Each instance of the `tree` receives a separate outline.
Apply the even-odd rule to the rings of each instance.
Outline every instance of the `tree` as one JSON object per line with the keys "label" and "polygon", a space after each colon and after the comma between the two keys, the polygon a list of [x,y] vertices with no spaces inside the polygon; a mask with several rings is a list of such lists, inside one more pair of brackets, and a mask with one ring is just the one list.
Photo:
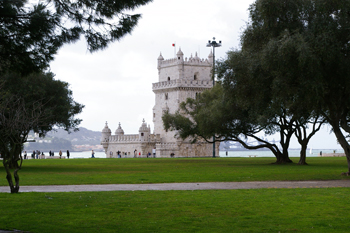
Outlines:
{"label": "tree", "polygon": [[107,47],[109,43],[120,39],[125,35],[130,33],[136,25],[141,16],[140,14],[131,14],[127,13],[138,7],[147,4],[153,0],[88,0],[17,0],[2,0],[0,3],[0,73],[10,70],[15,70],[23,74],[27,74],[40,71],[48,67],[49,63],[57,52],[57,50],[65,44],[77,41],[84,34],[90,53]]}
{"label": "tree", "polygon": [[[321,116],[331,125],[332,129],[345,152],[348,164],[348,175],[350,171],[350,146],[346,138],[350,132],[349,124],[350,120],[350,88],[350,72],[349,55],[350,49],[349,45],[350,25],[350,1],[332,0],[309,0],[305,1],[299,0],[294,1],[258,0],[250,7],[251,22],[248,26],[243,36],[242,49],[258,50],[266,62],[267,71],[275,77],[273,78],[281,84],[285,78],[296,87],[283,88],[282,91],[288,92],[298,89],[297,94],[291,94],[294,108],[289,108],[294,112],[299,113],[306,109],[315,116]],[[283,100],[287,100],[284,95]]]}
{"label": "tree", "polygon": [[[240,104],[238,100],[234,98],[233,92],[225,90],[219,82],[213,89],[204,92],[196,99],[189,98],[180,104],[179,111],[173,114],[165,113],[162,118],[164,125],[164,129],[177,130],[177,135],[183,139],[187,138],[191,138],[193,143],[200,138],[210,143],[214,142],[211,135],[215,135],[215,141],[219,142],[224,141],[234,141],[239,143],[247,149],[253,149],[268,148],[275,155],[277,159],[276,163],[288,162],[288,155],[283,155],[278,146],[260,138],[257,134],[262,132],[273,133],[274,126],[259,124],[260,117],[254,114],[252,107],[245,107]],[[245,142],[248,137],[257,141],[259,145],[250,145]]]}
{"label": "tree", "polygon": [[[74,101],[72,97],[72,91],[68,89],[68,83],[53,79],[53,73],[38,73],[26,76],[11,74],[0,76],[1,89],[0,122],[0,152],[3,159],[3,164],[7,174],[7,179],[12,193],[17,193],[19,190],[19,180],[18,171],[21,167],[22,163],[21,151],[30,129],[42,136],[52,130],[54,126],[58,126],[68,130],[75,129],[82,120],[74,118],[75,115],[80,113],[84,106]],[[14,169],[14,173],[15,183],[12,181],[11,169]]]}
{"label": "tree", "polygon": [[[216,116],[222,113],[227,114],[226,130],[231,130],[229,121],[236,124],[239,119],[256,126],[267,134],[279,132],[281,139],[282,154],[276,155],[277,163],[290,162],[288,155],[288,148],[291,137],[295,134],[302,146],[299,164],[305,164],[307,143],[326,120],[330,123],[332,117],[341,115],[340,110],[334,111],[335,108],[343,108],[333,104],[342,101],[346,103],[339,106],[349,106],[347,97],[343,93],[336,95],[348,85],[349,79],[346,74],[348,74],[347,53],[349,40],[348,9],[349,1],[275,0],[258,0],[249,7],[250,15],[250,20],[241,37],[241,49],[237,51],[228,51],[226,59],[217,63],[218,77],[222,84],[224,92],[224,102],[230,104],[233,111],[221,112],[217,108]],[[184,113],[191,115],[191,120],[198,121],[192,114],[198,114],[196,106],[190,106],[189,111]],[[332,126],[336,133],[342,133],[334,125],[347,122],[345,118],[338,118]],[[237,135],[240,132],[247,136],[246,125],[233,135]],[[341,74],[337,82],[330,78],[337,73]],[[217,135],[223,135],[224,129],[217,128]],[[311,122],[311,131],[308,135],[306,130]],[[203,118],[222,119],[212,117],[204,114]],[[240,111],[246,115],[240,115],[234,111]],[[198,104],[206,107],[208,102]],[[340,137],[340,140],[346,141],[344,137]],[[342,63],[338,63],[341,59],[345,59]],[[174,125],[173,129],[181,129]],[[343,116],[348,116],[348,110]],[[194,128],[198,132],[201,128]]]}

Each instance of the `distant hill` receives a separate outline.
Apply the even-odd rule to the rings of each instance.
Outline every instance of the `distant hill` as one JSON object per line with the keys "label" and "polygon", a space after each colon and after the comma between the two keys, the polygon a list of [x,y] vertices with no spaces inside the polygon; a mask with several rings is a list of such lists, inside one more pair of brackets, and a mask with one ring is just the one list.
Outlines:
{"label": "distant hill", "polygon": [[50,137],[54,137],[66,139],[66,140],[71,141],[72,145],[83,145],[87,144],[94,145],[98,145],[100,144],[101,136],[101,131],[94,131],[87,129],[83,127],[79,127],[79,131],[69,133],[66,131],[62,129],[58,129],[57,131],[58,132],[54,131],[49,132],[45,138]]}
{"label": "distant hill", "polygon": [[33,132],[29,134],[28,138],[35,138],[37,142],[26,143],[24,150],[30,151],[37,150],[46,152],[50,150],[55,151],[64,150],[68,150],[72,151],[76,150],[80,151],[81,150],[88,150],[92,149],[96,150],[103,148],[100,146],[101,132],[99,131],[94,131],[81,127],[80,126],[79,131],[69,133],[63,129],[59,129],[56,131],[52,131],[48,132],[44,138],[36,138]]}

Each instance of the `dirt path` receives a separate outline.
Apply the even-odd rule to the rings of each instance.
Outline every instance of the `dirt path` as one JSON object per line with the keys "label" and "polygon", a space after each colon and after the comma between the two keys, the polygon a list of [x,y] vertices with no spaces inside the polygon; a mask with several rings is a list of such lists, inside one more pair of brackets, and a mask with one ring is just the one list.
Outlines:
{"label": "dirt path", "polygon": [[[247,189],[270,188],[316,188],[339,187],[350,187],[350,180],[329,180],[325,181],[268,181],[246,182],[217,182],[195,183],[171,183],[149,184],[116,184],[94,185],[68,185],[46,186],[20,186],[20,192],[71,192],[94,191],[129,191],[162,190],[199,190],[222,189]],[[8,186],[0,186],[0,192],[7,193],[10,191]]]}

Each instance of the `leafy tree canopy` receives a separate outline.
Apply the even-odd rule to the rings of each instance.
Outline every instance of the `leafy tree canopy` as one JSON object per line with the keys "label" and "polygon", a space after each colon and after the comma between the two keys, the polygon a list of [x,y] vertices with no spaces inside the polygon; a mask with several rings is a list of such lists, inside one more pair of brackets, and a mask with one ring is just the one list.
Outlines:
{"label": "leafy tree canopy", "polygon": [[241,38],[243,52],[257,58],[257,62],[262,78],[271,77],[270,86],[274,88],[271,93],[276,97],[272,99],[285,105],[291,113],[304,117],[311,114],[314,118],[321,116],[331,125],[338,140],[347,155],[349,170],[350,172],[350,147],[345,137],[350,133],[349,123],[350,119],[350,88],[350,62],[349,58],[350,46],[350,1],[345,0],[257,0],[250,8],[250,21]]}
{"label": "leafy tree canopy", "polygon": [[[54,126],[59,126],[67,130],[71,129],[75,129],[81,120],[74,117],[81,112],[84,106],[74,101],[72,97],[72,92],[68,87],[68,83],[53,79],[53,73],[34,73],[27,76],[8,74],[0,76],[0,89],[1,93],[0,98],[0,153],[3,159],[3,163],[7,173],[7,178],[12,192],[18,192],[19,186],[19,179],[17,173],[22,165],[17,163],[22,161],[20,155],[23,148],[23,143],[26,141],[29,131],[33,130],[41,135],[45,135],[48,131],[52,130]],[[14,174],[16,184],[14,186],[10,171],[11,168],[15,169]]]}
{"label": "leafy tree canopy", "polygon": [[131,11],[138,7],[146,4],[152,1],[152,0],[61,0],[0,0],[0,73],[8,69],[27,74],[47,68],[49,63],[53,58],[59,48],[65,44],[77,41],[84,34],[90,53],[107,47],[109,43],[119,39],[133,30],[141,16],[140,14],[130,14]]}
{"label": "leafy tree canopy", "polygon": [[[226,59],[218,63],[217,70],[219,79],[222,83],[224,102],[231,104],[231,109],[242,111],[250,117],[225,110],[223,113],[231,115],[231,121],[237,124],[237,119],[241,119],[245,122],[264,128],[264,133],[280,132],[283,154],[287,153],[290,137],[296,133],[304,151],[311,136],[320,129],[320,124],[326,121],[331,124],[338,139],[347,154],[350,169],[350,148],[340,128],[350,134],[349,118],[350,94],[350,68],[349,59],[350,1],[334,0],[258,0],[249,7],[250,19],[241,37],[241,49],[237,51],[228,51]],[[313,124],[309,136],[305,132],[309,123]],[[216,126],[216,133],[225,131]],[[191,106],[190,110],[194,112],[198,108]],[[191,119],[196,123],[197,118],[191,115]],[[228,123],[223,127],[231,130]]]}

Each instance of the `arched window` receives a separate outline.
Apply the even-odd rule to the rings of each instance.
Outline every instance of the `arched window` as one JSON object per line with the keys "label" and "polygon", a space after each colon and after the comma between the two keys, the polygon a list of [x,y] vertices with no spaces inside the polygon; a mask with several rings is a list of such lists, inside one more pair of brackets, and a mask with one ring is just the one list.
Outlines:
{"label": "arched window", "polygon": [[168,77],[168,81],[170,81],[170,77]]}
{"label": "arched window", "polygon": [[165,93],[165,100],[168,100],[168,93]]}
{"label": "arched window", "polygon": [[194,80],[198,80],[199,78],[199,73],[197,71],[194,75]]}

